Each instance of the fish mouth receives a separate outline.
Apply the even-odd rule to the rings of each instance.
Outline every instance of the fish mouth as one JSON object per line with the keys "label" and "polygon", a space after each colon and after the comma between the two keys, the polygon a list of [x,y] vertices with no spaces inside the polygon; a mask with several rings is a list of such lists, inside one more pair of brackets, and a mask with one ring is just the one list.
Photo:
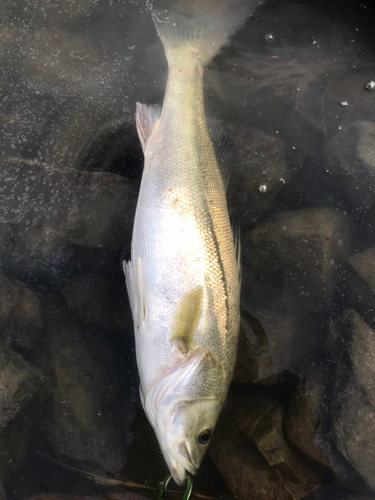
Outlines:
{"label": "fish mouth", "polygon": [[164,456],[173,479],[177,485],[182,486],[186,483],[186,477],[188,473],[194,476],[197,473],[198,467],[194,464],[185,442],[183,442],[178,444],[173,452],[164,450]]}

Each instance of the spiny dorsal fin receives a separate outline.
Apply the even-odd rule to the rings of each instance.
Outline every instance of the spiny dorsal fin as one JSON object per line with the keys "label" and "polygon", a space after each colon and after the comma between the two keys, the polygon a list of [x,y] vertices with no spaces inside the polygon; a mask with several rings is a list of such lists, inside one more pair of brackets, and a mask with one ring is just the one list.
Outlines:
{"label": "spiny dorsal fin", "polygon": [[136,125],[139,138],[142,145],[144,151],[146,146],[147,141],[155,127],[156,124],[160,117],[161,110],[161,106],[159,104],[147,105],[136,102]]}
{"label": "spiny dorsal fin", "polygon": [[231,130],[220,121],[213,119],[207,119],[207,125],[208,131],[210,135],[216,157],[223,181],[226,190],[228,187],[230,175],[230,164],[233,158],[234,144],[234,139]]}
{"label": "spiny dorsal fin", "polygon": [[171,334],[169,341],[175,344],[182,353],[186,353],[189,351],[202,312],[203,296],[203,286],[198,286],[186,293],[177,305],[172,320]]}

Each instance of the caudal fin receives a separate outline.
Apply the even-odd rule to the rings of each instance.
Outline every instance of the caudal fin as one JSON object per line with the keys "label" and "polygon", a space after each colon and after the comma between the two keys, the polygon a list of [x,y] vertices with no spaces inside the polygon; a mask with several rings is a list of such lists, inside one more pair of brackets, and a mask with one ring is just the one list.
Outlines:
{"label": "caudal fin", "polygon": [[261,4],[261,0],[247,0],[244,2],[232,2],[231,8],[221,9],[217,8],[212,13],[200,15],[194,17],[177,14],[166,11],[154,12],[152,17],[159,36],[162,40],[168,61],[169,63],[173,53],[177,50],[182,50],[186,49],[196,51],[198,60],[202,66],[206,66],[239,26],[243,24],[246,20],[253,12],[257,6]]}

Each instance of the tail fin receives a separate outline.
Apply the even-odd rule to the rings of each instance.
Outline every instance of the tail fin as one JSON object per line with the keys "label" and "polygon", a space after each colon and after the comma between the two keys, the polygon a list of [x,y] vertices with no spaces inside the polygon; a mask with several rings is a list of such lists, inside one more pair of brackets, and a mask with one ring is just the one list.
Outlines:
{"label": "tail fin", "polygon": [[215,55],[239,26],[243,24],[261,2],[261,0],[246,0],[243,7],[237,2],[233,2],[232,9],[216,9],[213,13],[200,15],[195,17],[188,17],[184,15],[161,11],[153,13],[153,20],[158,33],[163,43],[167,58],[170,63],[171,54],[176,50],[187,49],[196,51],[198,60],[202,66],[207,66]]}

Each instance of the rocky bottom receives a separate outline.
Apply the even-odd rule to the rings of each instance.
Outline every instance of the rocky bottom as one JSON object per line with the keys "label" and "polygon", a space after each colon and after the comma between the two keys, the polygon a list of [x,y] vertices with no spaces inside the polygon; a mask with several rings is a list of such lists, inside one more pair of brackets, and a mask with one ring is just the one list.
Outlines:
{"label": "rocky bottom", "polygon": [[[234,138],[234,155],[228,193],[228,208],[232,223],[241,227],[242,267],[241,330],[235,377],[210,447],[194,483],[194,499],[287,500],[372,500],[375,496],[375,130],[374,8],[370,2],[310,0],[265,0],[204,73],[206,115],[223,121]],[[152,24],[149,0],[96,2],[90,0],[35,2],[2,2],[0,67],[1,128],[0,185],[0,500],[157,499],[159,482],[168,474],[155,437],[140,406],[132,324],[121,263],[129,257],[132,229],[143,159],[133,116],[136,101],[148,103],[162,102],[167,70],[162,47]],[[171,492],[171,498],[178,500],[182,494]]]}

